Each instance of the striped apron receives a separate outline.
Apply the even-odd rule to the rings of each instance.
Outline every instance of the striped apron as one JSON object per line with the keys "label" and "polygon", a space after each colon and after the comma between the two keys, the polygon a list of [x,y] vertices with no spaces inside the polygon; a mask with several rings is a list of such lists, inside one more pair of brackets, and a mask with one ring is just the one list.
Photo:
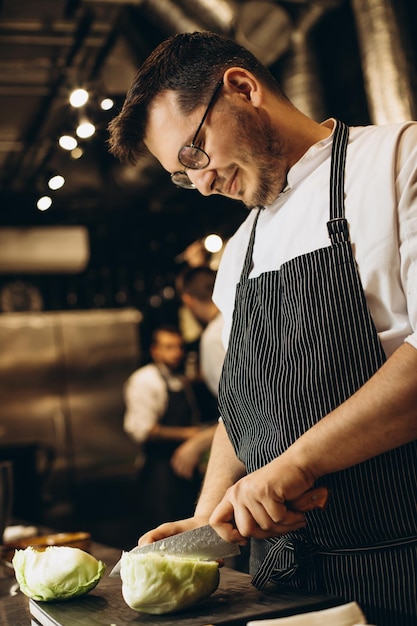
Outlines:
{"label": "striped apron", "polygon": [[[290,260],[277,269],[249,280],[258,215],[254,224],[236,296],[231,336],[219,390],[220,413],[238,458],[244,463],[248,473],[255,471],[281,454],[308,429],[346,400],[372,376],[386,358],[368,309],[351,247],[347,222],[344,216],[344,176],[348,131],[344,124],[337,122],[332,147],[330,183],[330,218],[327,224],[331,245]],[[307,514],[307,527],[282,537],[252,541],[250,564],[254,585],[261,589],[268,581],[287,588],[328,593],[360,604],[370,622],[382,626],[409,626],[417,624],[417,444],[413,442],[348,469],[320,478],[316,484],[326,484],[331,490],[331,501],[325,512],[313,511]]]}

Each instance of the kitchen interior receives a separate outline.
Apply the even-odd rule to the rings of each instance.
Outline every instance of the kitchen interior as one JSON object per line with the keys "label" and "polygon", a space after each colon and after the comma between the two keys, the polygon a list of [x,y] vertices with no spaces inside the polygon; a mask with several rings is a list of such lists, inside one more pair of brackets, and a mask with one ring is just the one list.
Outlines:
{"label": "kitchen interior", "polygon": [[[62,531],[90,531],[94,540],[124,550],[136,544],[135,520],[146,503],[134,499],[139,450],[123,431],[123,382],[145,360],[151,330],[160,323],[176,323],[180,305],[174,285],[189,248],[214,233],[225,243],[246,215],[246,208],[221,197],[204,197],[173,186],[167,174],[151,156],[143,157],[136,166],[119,164],[107,151],[107,124],[120,108],[136,69],[157,44],[172,33],[207,29],[228,35],[250,48],[272,71],[296,106],[318,121],[334,116],[351,125],[392,123],[417,118],[417,4],[412,0],[65,0],[1,0],[0,11],[0,455],[14,462],[13,519]],[[75,88],[84,88],[90,96],[83,106],[72,106],[69,97]],[[87,122],[94,125],[91,136],[74,134],[76,127]],[[62,148],[62,136],[76,141],[69,149]],[[208,262],[218,263],[219,254],[208,251]]]}

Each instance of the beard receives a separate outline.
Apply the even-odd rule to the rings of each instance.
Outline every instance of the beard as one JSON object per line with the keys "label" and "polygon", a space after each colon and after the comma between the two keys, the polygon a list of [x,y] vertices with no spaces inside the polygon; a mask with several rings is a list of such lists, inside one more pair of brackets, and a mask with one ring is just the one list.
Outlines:
{"label": "beard", "polygon": [[[257,184],[249,199],[243,202],[250,209],[270,204],[274,201],[285,186],[287,173],[285,169],[283,144],[280,137],[276,135],[266,121],[237,108],[233,107],[231,112],[237,128],[236,133],[236,143],[239,147],[239,161],[244,165],[249,166],[256,174]],[[243,198],[244,190],[239,193]]]}

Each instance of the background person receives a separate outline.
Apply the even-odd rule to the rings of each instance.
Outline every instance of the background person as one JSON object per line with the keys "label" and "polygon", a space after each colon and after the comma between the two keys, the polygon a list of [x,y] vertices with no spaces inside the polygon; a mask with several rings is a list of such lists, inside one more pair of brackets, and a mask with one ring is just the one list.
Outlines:
{"label": "background person", "polygon": [[184,350],[183,340],[180,332],[177,328],[169,326],[161,326],[153,332],[150,350],[152,362],[136,370],[127,380],[124,390],[126,409],[124,420],[124,428],[131,438],[140,444],[144,458],[144,464],[139,475],[139,496],[141,500],[141,524],[144,529],[148,529],[169,519],[178,519],[192,514],[201,484],[201,475],[196,471],[190,472],[186,477],[177,474],[172,467],[171,459],[177,447],[201,432],[202,427],[198,408],[191,385],[182,373]]}
{"label": "background person", "polygon": [[179,275],[178,288],[182,302],[191,312],[203,329],[200,337],[199,350],[200,369],[202,378],[210,391],[216,398],[218,395],[218,388],[225,355],[225,350],[222,338],[223,321],[220,311],[214,303],[212,298],[216,275],[215,271],[206,266],[188,267]]}
{"label": "background person", "polygon": [[[203,382],[217,401],[219,384],[225,353],[222,338],[222,317],[212,298],[216,272],[205,266],[187,267],[178,277],[177,286],[183,304],[192,314],[202,328],[199,344],[199,368]],[[200,462],[203,457],[207,460],[218,421],[217,408],[216,413],[213,417],[212,424],[208,423],[206,428],[194,437],[189,439],[177,448],[172,458],[172,465],[177,473],[187,478],[192,474],[194,466]]]}
{"label": "background person", "polygon": [[[222,422],[217,427],[202,492],[193,518],[162,526],[141,538],[141,544],[210,522],[226,540],[242,541],[251,537],[251,570],[258,588],[269,582],[285,588],[324,592],[359,602],[370,622],[383,626],[412,626],[417,620],[416,576],[417,566],[417,123],[349,128],[333,118],[317,124],[290,103],[271,74],[250,53],[231,40],[211,33],[177,34],[161,44],[142,65],[127,96],[123,110],[110,127],[113,154],[134,160],[146,146],[170,174],[174,183],[206,195],[218,193],[245,203],[252,210],[223,252],[213,297],[223,316],[227,349],[219,395]],[[328,484],[333,496],[325,512],[304,515],[289,510],[285,503],[316,484]]]}

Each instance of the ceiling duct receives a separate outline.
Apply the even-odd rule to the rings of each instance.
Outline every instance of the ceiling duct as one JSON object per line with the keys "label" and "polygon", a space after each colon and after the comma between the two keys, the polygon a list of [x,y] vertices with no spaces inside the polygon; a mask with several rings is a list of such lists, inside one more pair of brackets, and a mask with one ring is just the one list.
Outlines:
{"label": "ceiling duct", "polygon": [[172,0],[142,0],[138,8],[145,13],[149,20],[154,22],[157,26],[161,28],[169,35],[173,33],[192,32],[202,30],[202,26],[191,18],[188,15],[177,3]]}
{"label": "ceiling duct", "polygon": [[286,10],[274,3],[259,0],[240,3],[235,26],[235,40],[251,51],[264,65],[269,66],[276,62],[289,48],[293,28],[291,18]]}
{"label": "ceiling duct", "polygon": [[232,32],[238,11],[238,6],[234,0],[178,0],[177,4],[182,5],[187,14],[191,15],[207,30],[220,33],[229,34]]}
{"label": "ceiling duct", "polygon": [[260,0],[239,2],[232,0],[180,0],[181,5],[198,20],[202,28],[234,37],[236,41],[248,49],[263,63],[267,66],[272,64],[288,49],[291,33],[291,21],[287,11],[273,2]]}
{"label": "ceiling duct", "polygon": [[372,122],[378,124],[393,123],[413,119],[417,112],[416,104],[413,100],[410,72],[407,62],[407,56],[403,44],[404,38],[395,15],[393,4],[390,0],[352,0],[365,80],[365,86],[368,98],[368,103]]}
{"label": "ceiling duct", "polygon": [[288,48],[291,34],[291,21],[286,11],[272,2],[259,0],[255,1],[238,2],[230,0],[143,0],[138,7],[152,20],[168,33],[190,32],[207,30],[233,37],[257,56],[261,62],[268,66],[275,62]]}
{"label": "ceiling duct", "polygon": [[311,33],[326,13],[340,4],[340,0],[318,0],[300,9],[298,15],[294,20],[294,26],[291,38],[290,52],[285,60],[282,76],[283,89],[294,105],[311,118],[319,122],[323,121],[327,115],[325,108],[320,76],[316,55],[310,40]]}

